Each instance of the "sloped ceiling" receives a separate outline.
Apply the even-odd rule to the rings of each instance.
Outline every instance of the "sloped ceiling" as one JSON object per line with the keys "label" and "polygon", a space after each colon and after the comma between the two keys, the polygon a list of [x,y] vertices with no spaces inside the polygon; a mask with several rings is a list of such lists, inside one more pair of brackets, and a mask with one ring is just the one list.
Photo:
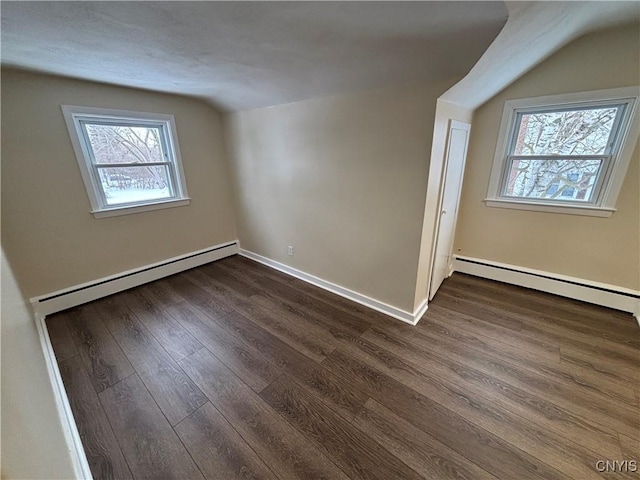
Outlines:
{"label": "sloped ceiling", "polygon": [[507,3],[509,18],[503,29],[481,58],[464,78],[441,96],[441,99],[474,109],[493,97],[525,73],[566,44],[579,37],[592,31],[623,24],[636,23],[640,30],[640,1],[553,1],[531,2],[512,1]]}
{"label": "sloped ceiling", "polygon": [[2,1],[2,42],[1,59],[3,65],[113,84],[200,97],[227,111],[250,109],[389,85],[448,80],[461,77],[469,71],[501,30],[508,16],[504,2],[129,2],[12,2]]}

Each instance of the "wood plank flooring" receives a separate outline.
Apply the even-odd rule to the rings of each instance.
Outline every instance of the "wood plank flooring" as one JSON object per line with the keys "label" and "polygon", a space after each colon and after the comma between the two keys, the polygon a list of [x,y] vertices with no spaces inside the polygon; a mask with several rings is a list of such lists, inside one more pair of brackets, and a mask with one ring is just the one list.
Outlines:
{"label": "wood plank flooring", "polygon": [[596,468],[597,460],[640,461],[640,330],[632,315],[458,273],[446,280],[420,323],[414,328],[242,257],[235,256],[51,316],[46,320],[49,334],[94,478],[229,479],[417,479],[609,479],[640,478],[639,472],[600,473]]}

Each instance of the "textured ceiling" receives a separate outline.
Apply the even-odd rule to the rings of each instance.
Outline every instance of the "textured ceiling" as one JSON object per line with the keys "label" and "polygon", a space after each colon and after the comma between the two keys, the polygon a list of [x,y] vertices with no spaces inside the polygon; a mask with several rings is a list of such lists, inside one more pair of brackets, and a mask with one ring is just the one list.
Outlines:
{"label": "textured ceiling", "polygon": [[2,1],[2,64],[72,77],[153,90],[198,96],[225,110],[239,110],[255,108],[382,86],[454,79],[467,73],[491,43],[507,20],[505,2],[87,2],[12,2]]}

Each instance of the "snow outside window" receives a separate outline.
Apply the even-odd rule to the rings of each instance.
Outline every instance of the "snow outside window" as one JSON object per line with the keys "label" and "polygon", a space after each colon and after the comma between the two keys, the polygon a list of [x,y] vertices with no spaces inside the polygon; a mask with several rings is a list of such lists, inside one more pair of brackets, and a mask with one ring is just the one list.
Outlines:
{"label": "snow outside window", "polygon": [[636,104],[638,97],[638,87],[558,96],[506,101],[486,203],[490,206],[603,216],[610,216],[615,210],[615,201],[638,135]]}
{"label": "snow outside window", "polygon": [[88,194],[93,213],[96,217],[117,215],[154,209],[189,204],[180,158],[173,116],[69,106],[62,106],[72,142]]}

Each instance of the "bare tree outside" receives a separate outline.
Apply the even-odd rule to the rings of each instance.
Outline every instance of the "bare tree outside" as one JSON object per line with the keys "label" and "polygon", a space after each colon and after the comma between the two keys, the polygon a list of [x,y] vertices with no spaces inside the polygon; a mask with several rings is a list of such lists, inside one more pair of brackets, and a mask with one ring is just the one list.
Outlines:
{"label": "bare tree outside", "polygon": [[160,127],[153,127],[106,124],[84,124],[93,153],[95,165],[99,166],[98,170],[104,193],[108,204],[120,204],[155,199],[172,197],[167,165],[144,165],[146,164],[169,163],[162,144]]}
{"label": "bare tree outside", "polygon": [[[505,190],[506,196],[583,201],[590,201],[598,176],[602,172],[614,123],[621,107],[600,107],[526,114],[520,115],[517,136],[510,155],[519,158],[511,158]],[[592,158],[601,154],[602,158]],[[549,156],[558,158],[545,158]]]}

